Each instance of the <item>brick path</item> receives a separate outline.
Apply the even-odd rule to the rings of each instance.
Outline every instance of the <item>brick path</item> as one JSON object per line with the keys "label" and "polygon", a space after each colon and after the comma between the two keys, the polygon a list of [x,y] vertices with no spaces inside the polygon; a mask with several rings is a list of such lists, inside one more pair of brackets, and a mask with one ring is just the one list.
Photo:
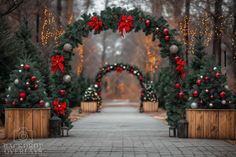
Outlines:
{"label": "brick path", "polygon": [[[74,123],[74,127],[70,132],[70,137],[58,138],[52,138],[40,140],[34,140],[35,143],[41,143],[43,146],[43,154],[35,155],[21,155],[22,157],[31,156],[65,157],[161,157],[191,157],[193,156],[200,157],[204,156],[209,157],[213,157],[217,156],[221,157],[225,156],[236,157],[236,145],[232,145],[221,140],[210,140],[190,139],[168,138],[168,127],[160,121],[156,120],[145,114],[140,114],[137,109],[126,106],[121,107],[108,107],[103,109],[101,113],[92,114]],[[21,156],[19,155],[1,155],[4,156]]]}

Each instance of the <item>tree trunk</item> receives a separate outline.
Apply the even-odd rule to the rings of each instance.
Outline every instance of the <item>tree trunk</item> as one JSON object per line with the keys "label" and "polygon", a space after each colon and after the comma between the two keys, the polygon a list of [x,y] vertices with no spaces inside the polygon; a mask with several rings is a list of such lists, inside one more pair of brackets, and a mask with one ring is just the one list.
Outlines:
{"label": "tree trunk", "polygon": [[185,33],[185,38],[184,36],[186,43],[186,49],[185,53],[186,61],[187,67],[188,65],[188,58],[189,44],[189,32],[188,34],[189,30],[189,26],[190,12],[190,0],[185,0],[185,16],[187,19]]}
{"label": "tree trunk", "polygon": [[62,7],[61,0],[57,0],[57,12],[58,18],[57,23],[58,29],[60,27],[61,23],[60,19],[61,17]]}
{"label": "tree trunk", "polygon": [[221,27],[222,19],[222,6],[223,0],[216,0],[215,3],[215,7],[214,20],[214,24],[213,28],[214,32],[213,43],[213,56],[218,66],[221,66],[221,29],[222,25]]}
{"label": "tree trunk", "polygon": [[[40,9],[38,9],[36,15],[36,41],[38,44],[39,40],[39,35],[40,21],[40,13],[39,15]],[[36,9],[39,5],[39,0],[37,0],[36,3]]]}
{"label": "tree trunk", "polygon": [[[105,63],[106,57],[106,51],[107,45],[106,44],[107,32],[105,31],[103,35],[102,40],[103,49],[101,59],[101,65],[102,67]],[[107,8],[109,0],[106,0],[105,3],[105,10]]]}
{"label": "tree trunk", "polygon": [[67,16],[66,14],[67,18],[66,16],[67,20],[67,24],[69,24],[73,22],[73,0],[68,0],[65,2],[67,2],[67,6],[66,10],[67,8],[66,12]]}
{"label": "tree trunk", "polygon": [[[233,12],[233,16],[234,20],[233,27],[233,38],[232,49],[232,53],[234,54],[232,54],[234,62],[233,61],[234,65],[234,68],[236,65],[236,1],[233,1],[233,9],[234,7]],[[235,67],[234,69],[234,74],[236,78],[236,69]]]}

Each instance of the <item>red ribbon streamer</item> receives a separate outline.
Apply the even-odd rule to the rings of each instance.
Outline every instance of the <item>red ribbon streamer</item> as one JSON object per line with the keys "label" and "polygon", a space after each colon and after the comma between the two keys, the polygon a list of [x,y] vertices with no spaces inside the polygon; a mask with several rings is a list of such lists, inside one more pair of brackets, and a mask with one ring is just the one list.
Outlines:
{"label": "red ribbon streamer", "polygon": [[130,16],[127,17],[123,15],[122,16],[119,24],[119,28],[118,29],[122,36],[124,36],[123,33],[124,28],[126,32],[129,32],[131,29],[132,23],[133,25],[133,20],[132,16],[128,15]]}
{"label": "red ribbon streamer", "polygon": [[94,16],[90,19],[92,20],[86,23],[88,24],[90,28],[94,28],[95,33],[97,33],[100,29],[102,26],[102,21],[97,18],[99,17],[96,16]]}
{"label": "red ribbon streamer", "polygon": [[56,55],[57,56],[52,56],[51,60],[52,64],[51,70],[52,72],[56,72],[58,68],[61,72],[64,72],[64,56]]}
{"label": "red ribbon streamer", "polygon": [[177,66],[176,69],[181,75],[181,79],[184,79],[185,78],[184,67],[184,66],[186,63],[184,60],[179,57],[176,57],[176,62]]}
{"label": "red ribbon streamer", "polygon": [[59,104],[59,101],[58,100],[54,100],[53,104],[54,108],[54,111],[62,115],[66,114],[65,113],[65,110],[67,106],[66,102],[63,102]]}

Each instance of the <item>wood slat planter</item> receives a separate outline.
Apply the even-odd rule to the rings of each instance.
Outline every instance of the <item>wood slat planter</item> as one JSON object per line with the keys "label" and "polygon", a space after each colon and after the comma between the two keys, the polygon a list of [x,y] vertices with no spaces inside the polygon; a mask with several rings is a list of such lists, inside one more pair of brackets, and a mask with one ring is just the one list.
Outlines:
{"label": "wood slat planter", "polygon": [[186,112],[187,120],[189,124],[188,125],[188,136],[191,138],[201,138],[222,139],[236,139],[236,110],[224,109],[187,109]]}
{"label": "wood slat planter", "polygon": [[143,102],[143,111],[146,112],[157,112],[158,110],[158,102]]}
{"label": "wood slat planter", "polygon": [[5,130],[6,138],[10,139],[14,139],[21,138],[20,134],[24,133],[25,134],[30,138],[47,138],[49,134],[49,128],[50,108],[6,108],[5,111]]}
{"label": "wood slat planter", "polygon": [[97,102],[81,102],[81,108],[82,112],[97,112],[98,106]]}

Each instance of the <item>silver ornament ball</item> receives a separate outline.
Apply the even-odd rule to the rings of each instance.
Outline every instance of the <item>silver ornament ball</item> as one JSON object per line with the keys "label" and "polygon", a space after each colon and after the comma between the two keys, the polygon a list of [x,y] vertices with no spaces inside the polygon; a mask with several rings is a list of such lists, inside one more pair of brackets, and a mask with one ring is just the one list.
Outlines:
{"label": "silver ornament ball", "polygon": [[209,103],[209,107],[213,107],[213,103]]}
{"label": "silver ornament ball", "polygon": [[16,85],[19,84],[19,79],[18,78],[14,80],[14,84]]}
{"label": "silver ornament ball", "polygon": [[171,45],[169,49],[171,53],[172,54],[176,54],[178,51],[178,46],[174,45]]}
{"label": "silver ornament ball", "polygon": [[50,103],[48,102],[46,102],[45,105],[45,107],[48,107],[46,108],[50,107]]}
{"label": "silver ornament ball", "polygon": [[196,102],[192,102],[191,104],[191,108],[194,109],[196,109],[198,106]]}
{"label": "silver ornament ball", "polygon": [[217,70],[217,67],[214,67],[213,70]]}
{"label": "silver ornament ball", "polygon": [[227,85],[223,86],[226,88],[224,89],[229,89],[229,86]]}
{"label": "silver ornament ball", "polygon": [[222,100],[221,102],[222,104],[226,104],[226,100]]}
{"label": "silver ornament ball", "polygon": [[71,76],[67,74],[68,75],[64,75],[63,77],[63,81],[67,83],[69,83],[71,80]]}
{"label": "silver ornament ball", "polygon": [[64,43],[63,50],[65,51],[69,51],[67,52],[72,51],[72,45],[70,43],[66,43],[65,45]]}

